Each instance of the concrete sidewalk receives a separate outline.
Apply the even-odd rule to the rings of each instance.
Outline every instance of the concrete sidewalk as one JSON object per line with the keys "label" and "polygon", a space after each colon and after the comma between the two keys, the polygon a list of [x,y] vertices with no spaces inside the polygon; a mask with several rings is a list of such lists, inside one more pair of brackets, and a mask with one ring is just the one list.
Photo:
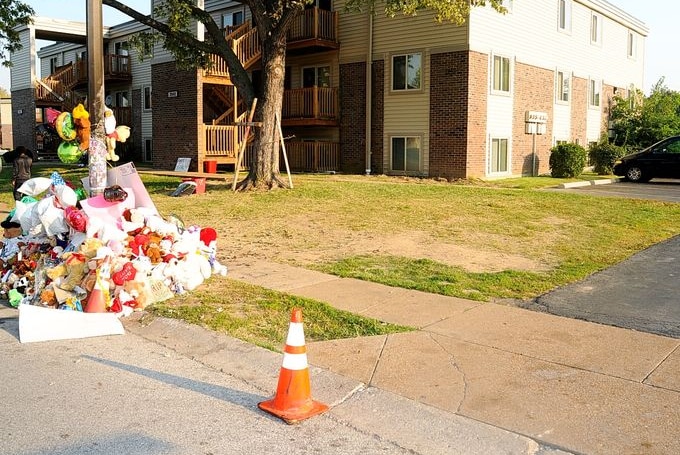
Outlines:
{"label": "concrete sidewalk", "polygon": [[307,344],[310,363],[375,388],[528,437],[538,442],[578,453],[597,454],[680,454],[680,340],[489,303],[482,303],[397,288],[351,279],[345,279],[279,264],[256,262],[230,265],[229,277],[268,288],[323,301],[337,308],[388,322],[419,328],[411,333],[340,340]]}

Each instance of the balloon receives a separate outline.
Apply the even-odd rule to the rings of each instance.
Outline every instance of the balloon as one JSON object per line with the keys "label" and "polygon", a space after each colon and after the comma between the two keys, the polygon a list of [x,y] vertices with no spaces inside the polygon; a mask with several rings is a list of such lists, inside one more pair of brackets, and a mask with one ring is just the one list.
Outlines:
{"label": "balloon", "polygon": [[59,158],[63,163],[68,164],[74,164],[78,162],[82,156],[83,152],[79,150],[78,143],[70,142],[62,142],[59,146],[57,152]]}
{"label": "balloon", "polygon": [[87,225],[87,217],[83,212],[76,208],[71,206],[67,206],[64,210],[65,218],[68,224],[74,229],[79,232],[85,232]]}

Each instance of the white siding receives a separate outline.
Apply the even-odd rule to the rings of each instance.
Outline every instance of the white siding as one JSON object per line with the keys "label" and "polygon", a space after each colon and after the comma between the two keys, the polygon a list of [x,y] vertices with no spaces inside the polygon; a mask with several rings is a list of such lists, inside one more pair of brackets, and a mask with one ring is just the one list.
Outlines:
{"label": "white siding", "polygon": [[[523,0],[513,2],[513,11],[506,15],[499,14],[489,8],[475,8],[471,15],[470,49],[488,54],[492,51],[516,55],[517,61],[542,68],[552,69],[557,66],[571,69],[576,77],[597,77],[607,84],[626,88],[632,83],[641,88],[643,81],[643,65],[642,45],[637,49],[641,52],[635,60],[627,58],[627,40],[629,27],[635,27],[636,32],[646,35],[647,31],[644,25],[627,16],[615,23],[612,11],[603,14],[602,45],[592,45],[590,41],[590,23],[592,10],[579,2],[573,0],[572,9],[571,33],[560,32],[557,28],[557,0]],[[603,3],[592,1],[587,4]],[[639,41],[645,40],[641,34]],[[609,10],[614,9],[607,3]]]}
{"label": "white siding", "polygon": [[571,104],[559,104],[555,103],[553,109],[552,129],[554,137],[558,140],[562,140],[571,141]]}

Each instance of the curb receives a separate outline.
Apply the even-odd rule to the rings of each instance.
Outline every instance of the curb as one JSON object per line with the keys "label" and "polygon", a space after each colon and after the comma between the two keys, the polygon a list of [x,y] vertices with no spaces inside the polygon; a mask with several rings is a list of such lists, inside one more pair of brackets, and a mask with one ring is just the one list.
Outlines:
{"label": "curb", "polygon": [[581,181],[565,183],[556,186],[556,188],[566,189],[571,188],[582,187],[587,186],[607,184],[615,183],[619,182],[623,180],[622,178],[612,178],[608,179],[600,179],[585,181]]}

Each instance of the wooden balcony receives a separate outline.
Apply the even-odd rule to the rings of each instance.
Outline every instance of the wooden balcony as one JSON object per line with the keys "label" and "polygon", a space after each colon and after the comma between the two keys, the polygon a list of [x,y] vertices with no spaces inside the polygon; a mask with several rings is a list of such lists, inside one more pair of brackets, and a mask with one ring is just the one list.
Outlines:
{"label": "wooden balcony", "polygon": [[282,111],[282,126],[337,126],[339,118],[338,97],[338,88],[314,87],[309,88],[291,89],[284,92]]}
{"label": "wooden balcony", "polygon": [[293,54],[302,52],[317,51],[325,51],[339,48],[338,33],[338,16],[337,12],[320,9],[316,7],[306,9],[298,16],[295,18],[294,22],[287,35],[287,50]]}
{"label": "wooden balcony", "polygon": [[[339,160],[340,148],[339,143],[318,141],[290,141],[285,144],[289,164],[292,172],[335,172],[339,170]],[[280,162],[285,163],[281,158]],[[282,171],[286,170],[282,167]]]}
{"label": "wooden balcony", "polygon": [[[108,54],[104,56],[104,78],[105,82],[132,82],[131,65],[131,58],[127,55],[114,55]],[[86,86],[88,81],[88,61],[85,59],[78,59],[74,65],[74,85],[78,87]]]}

